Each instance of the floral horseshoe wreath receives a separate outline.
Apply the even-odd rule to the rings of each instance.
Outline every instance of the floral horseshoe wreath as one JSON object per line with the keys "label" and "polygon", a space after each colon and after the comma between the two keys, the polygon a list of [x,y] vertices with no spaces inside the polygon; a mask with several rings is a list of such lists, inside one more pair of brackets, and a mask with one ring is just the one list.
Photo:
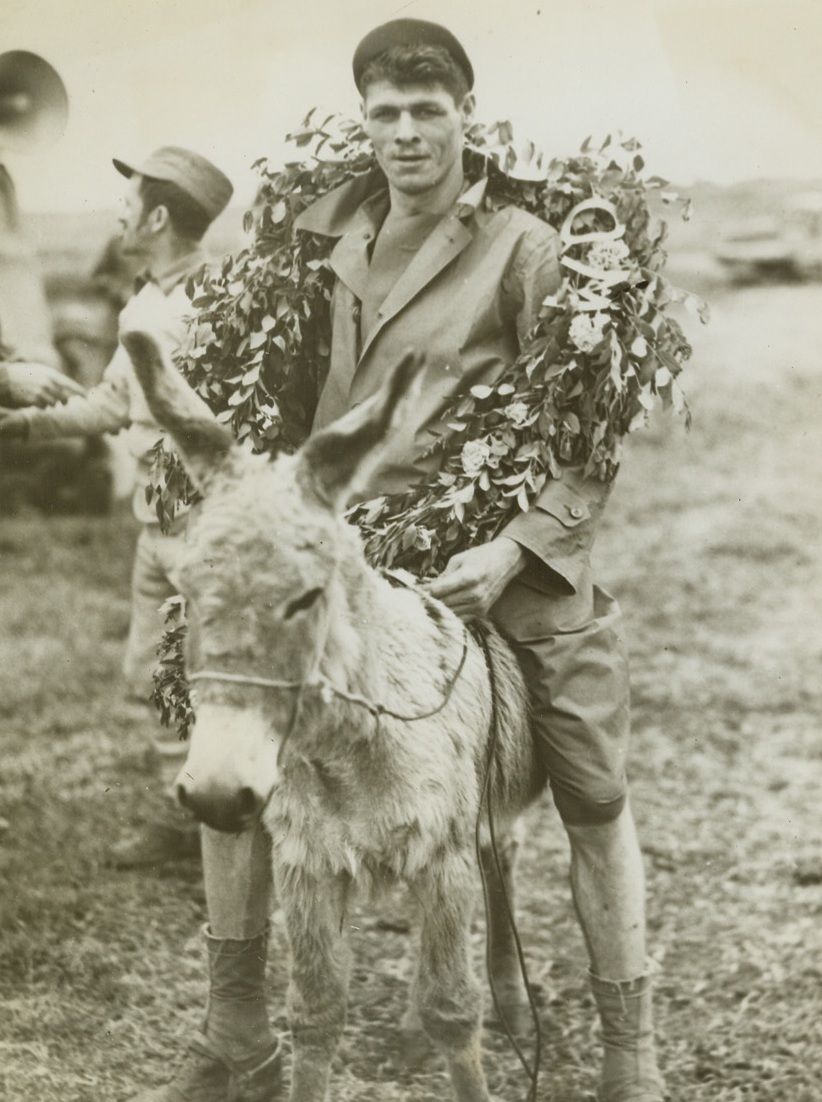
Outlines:
{"label": "floral horseshoe wreath", "polygon": [[[509,123],[471,129],[465,149],[465,172],[469,182],[488,176],[485,203],[492,208],[515,203],[559,231],[563,279],[557,293],[544,301],[540,318],[520,355],[493,386],[478,385],[455,401],[434,447],[440,456],[439,471],[410,491],[357,504],[348,516],[361,530],[369,560],[376,566],[407,569],[420,577],[438,572],[455,552],[490,539],[519,511],[528,509],[547,479],[569,464],[604,482],[614,479],[625,434],[646,422],[649,411],[659,405],[688,414],[677,378],[692,350],[670,308],[680,304],[707,321],[705,304],[664,279],[666,222],[651,208],[680,204],[685,218],[689,208],[660,177],[646,177],[637,141],[608,139],[596,150],[587,140],[578,156],[546,162],[531,144],[517,151]],[[198,312],[177,361],[183,375],[237,438],[264,452],[294,451],[308,435],[319,390],[327,372],[331,336],[330,301],[334,277],[327,260],[334,242],[319,236],[293,233],[294,218],[328,191],[375,168],[374,154],[360,126],[333,116],[316,125],[310,116],[291,140],[307,152],[306,159],[276,170],[265,159],[255,164],[262,181],[256,207],[244,220],[249,243],[214,270],[205,269],[187,288]],[[164,720],[186,730],[191,715],[183,672],[181,601],[173,600],[154,695]],[[157,446],[148,494],[163,525],[194,495],[177,458]]]}

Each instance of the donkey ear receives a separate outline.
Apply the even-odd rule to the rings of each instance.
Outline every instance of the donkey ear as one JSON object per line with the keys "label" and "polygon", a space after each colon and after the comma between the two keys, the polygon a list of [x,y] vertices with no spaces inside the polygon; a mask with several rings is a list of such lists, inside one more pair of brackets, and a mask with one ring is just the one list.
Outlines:
{"label": "donkey ear", "polygon": [[402,410],[418,393],[425,364],[424,356],[409,350],[387,378],[380,389],[373,397],[309,439],[300,452],[298,474],[301,482],[328,506],[342,508],[359,487],[365,485],[368,476],[380,461],[385,443],[394,425],[399,422]]}
{"label": "donkey ear", "polygon": [[200,489],[206,489],[208,484],[234,446],[234,440],[230,431],[218,422],[209,408],[185,381],[150,335],[141,331],[122,332],[120,339],[129,355],[151,411],[160,426],[169,433],[188,473]]}

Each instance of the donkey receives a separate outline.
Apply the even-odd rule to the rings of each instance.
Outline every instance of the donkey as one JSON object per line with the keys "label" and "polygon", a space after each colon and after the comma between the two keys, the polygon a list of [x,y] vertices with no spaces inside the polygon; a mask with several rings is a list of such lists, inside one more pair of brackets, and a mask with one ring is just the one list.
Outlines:
{"label": "donkey", "polygon": [[[445,1055],[457,1102],[491,1102],[480,1060],[481,994],[470,963],[468,933],[477,884],[475,828],[487,796],[492,803],[501,862],[482,851],[490,898],[489,957],[502,1011],[522,1008],[523,988],[504,898],[513,899],[514,821],[544,786],[530,734],[524,682],[511,650],[489,627],[485,650],[452,612],[416,588],[398,587],[366,562],[359,534],[344,518],[345,505],[366,485],[421,364],[409,353],[377,396],[309,440],[296,455],[270,460],[241,448],[161,354],[147,333],[122,335],[155,418],[168,432],[204,498],[190,532],[182,579],[195,646],[186,659],[197,697],[189,753],[176,785],[179,800],[213,828],[238,833],[261,819],[271,836],[275,890],[285,918],[292,956],[288,1002],[294,1049],[291,1102],[320,1102],[327,1098],[330,1064],[344,1027],[347,990],[346,912],[357,894],[400,879],[412,887],[423,916],[411,1016]],[[492,700],[489,660],[500,690]]]}

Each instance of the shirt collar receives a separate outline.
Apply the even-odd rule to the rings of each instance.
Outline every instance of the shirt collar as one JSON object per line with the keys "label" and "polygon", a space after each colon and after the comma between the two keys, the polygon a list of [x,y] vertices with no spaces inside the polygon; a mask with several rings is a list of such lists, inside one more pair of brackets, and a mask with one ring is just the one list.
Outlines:
{"label": "shirt collar", "polygon": [[198,244],[188,252],[180,256],[167,266],[152,270],[151,278],[167,296],[172,290],[190,275],[197,271],[205,262],[206,258],[203,248]]}
{"label": "shirt collar", "polygon": [[487,177],[482,177],[466,189],[458,198],[455,204],[454,211],[456,217],[462,220],[473,216],[481,205],[485,195],[488,179]]}
{"label": "shirt collar", "polygon": [[[352,228],[364,222],[378,228],[388,208],[388,192],[385,179],[381,172],[376,171],[364,177],[356,178],[336,188],[318,200],[299,215],[295,221],[295,229],[308,231],[331,237],[341,237]],[[451,216],[463,220],[471,217],[481,205],[487,186],[487,177],[482,177],[460,195],[451,210]]]}

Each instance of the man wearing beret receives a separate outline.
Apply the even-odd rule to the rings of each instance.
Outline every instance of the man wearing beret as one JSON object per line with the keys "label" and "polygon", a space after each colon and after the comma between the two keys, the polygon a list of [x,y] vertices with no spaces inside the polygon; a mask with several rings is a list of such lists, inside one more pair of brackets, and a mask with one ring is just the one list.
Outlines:
{"label": "man wearing beret", "polygon": [[[145,495],[152,450],[163,434],[151,415],[124,348],[118,346],[98,385],[87,392],[70,397],[62,406],[46,409],[30,407],[0,413],[0,437],[42,441],[68,436],[85,436],[128,429],[128,445],[136,466],[132,506],[140,527],[133,570],[131,619],[124,661],[124,671],[129,695],[145,707],[146,720],[152,719],[148,705],[163,623],[158,610],[165,600],[176,593],[176,562],[182,550],[186,518],[180,515],[170,535],[161,534],[154,510],[147,504]],[[175,352],[184,335],[191,306],[184,288],[186,279],[203,265],[205,256],[200,242],[211,223],[227,205],[234,189],[226,176],[205,157],[180,147],[163,147],[137,166],[115,159],[114,166],[128,182],[125,186],[121,243],[122,253],[144,267],[145,278],[122,312],[121,325],[144,325],[162,341],[169,352]],[[112,859],[120,868],[199,855],[199,829],[166,797],[156,822],[112,847]],[[160,759],[162,779],[170,783],[183,759],[184,748],[176,738],[153,742]]]}
{"label": "man wearing beret", "polygon": [[[560,285],[556,233],[519,208],[487,209],[483,181],[467,187],[461,159],[465,132],[473,120],[473,68],[461,44],[442,26],[405,18],[379,27],[360,43],[354,57],[354,74],[379,168],[372,179],[352,181],[319,200],[298,218],[295,231],[323,235],[335,241],[330,263],[336,276],[332,307],[332,358],[313,424],[318,430],[371,396],[410,345],[425,353],[427,366],[420,397],[389,446],[389,453],[368,486],[369,496],[403,491],[429,469],[431,437],[453,396],[478,383],[493,384],[515,359],[546,298]],[[628,684],[618,605],[592,579],[589,552],[608,489],[573,469],[547,484],[534,508],[510,522],[499,537],[453,557],[427,589],[464,618],[490,616],[516,645],[532,692],[535,734],[543,753],[555,803],[570,839],[573,895],[591,961],[590,981],[601,1020],[605,1053],[599,1090],[600,1102],[660,1102],[664,1091],[655,1058],[645,951],[643,867],[626,792],[624,767],[628,735]],[[253,1067],[272,1051],[264,1000],[266,894],[264,844],[215,836],[204,828],[203,843],[210,925],[211,993],[204,1031],[187,1072],[162,1091],[140,1096],[141,1102],[263,1102],[274,1081]]]}

